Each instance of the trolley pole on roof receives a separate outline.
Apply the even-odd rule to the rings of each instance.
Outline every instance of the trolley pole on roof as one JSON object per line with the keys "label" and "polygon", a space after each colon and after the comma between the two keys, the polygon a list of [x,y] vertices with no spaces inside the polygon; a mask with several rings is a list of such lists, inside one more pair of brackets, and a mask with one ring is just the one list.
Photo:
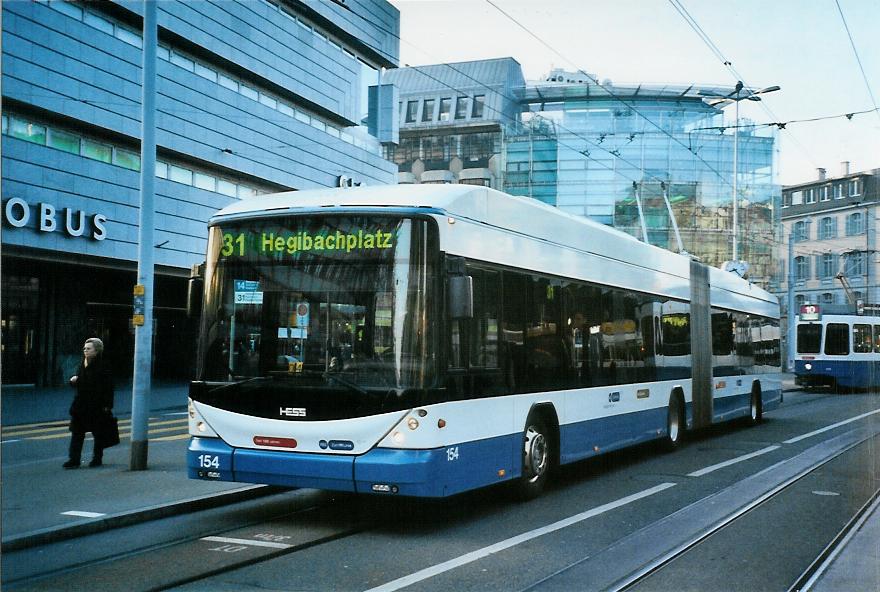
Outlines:
{"label": "trolley pole on roof", "polygon": [[157,8],[155,0],[144,0],[143,37],[142,123],[138,260],[138,282],[134,290],[134,309],[135,339],[130,460],[130,471],[147,469],[149,399],[151,384],[153,329],[154,239],[154,195],[156,151],[155,128],[156,63],[157,47]]}

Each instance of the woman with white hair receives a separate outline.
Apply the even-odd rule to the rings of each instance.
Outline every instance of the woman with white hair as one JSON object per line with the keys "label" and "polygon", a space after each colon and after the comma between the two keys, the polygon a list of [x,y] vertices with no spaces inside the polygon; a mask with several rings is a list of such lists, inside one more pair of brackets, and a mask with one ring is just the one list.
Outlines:
{"label": "woman with white hair", "polygon": [[100,431],[107,416],[112,416],[114,397],[114,387],[111,374],[103,359],[103,342],[97,338],[90,338],[85,341],[83,348],[83,360],[76,374],[70,378],[70,384],[76,388],[76,394],[70,409],[71,420],[69,428],[72,434],[69,452],[69,460],[62,465],[66,469],[73,469],[79,467],[86,432],[92,432],[94,439],[93,455],[89,467],[102,466],[103,450]]}

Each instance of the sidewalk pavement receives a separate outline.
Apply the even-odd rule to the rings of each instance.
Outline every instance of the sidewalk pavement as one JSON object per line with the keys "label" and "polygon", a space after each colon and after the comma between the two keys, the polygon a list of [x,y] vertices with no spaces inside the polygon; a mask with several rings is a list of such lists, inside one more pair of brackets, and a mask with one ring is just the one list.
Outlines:
{"label": "sidewalk pavement", "polygon": [[[174,424],[182,438],[165,442],[150,441],[148,447],[148,469],[141,471],[130,471],[130,440],[124,436],[120,444],[104,452],[104,466],[92,469],[87,466],[92,444],[90,434],[84,447],[82,468],[64,471],[60,465],[66,460],[69,435],[65,425],[74,390],[69,387],[3,387],[0,397],[3,437],[0,487],[2,492],[2,553],[136,523],[236,502],[276,492],[278,488],[237,483],[200,481],[187,478],[185,425],[188,383],[154,383],[149,396],[150,418]],[[122,422],[131,415],[131,384],[117,385],[114,412]],[[32,432],[28,437],[7,436],[16,425],[15,433]]]}
{"label": "sidewalk pavement", "polygon": [[[105,452],[103,467],[63,471],[60,466],[66,456],[67,438],[57,440],[58,456],[36,460],[17,457],[12,448],[3,447],[2,480],[2,552],[8,552],[142,522],[237,502],[277,492],[279,488],[259,485],[244,486],[239,483],[212,482],[187,479],[185,463],[187,440],[154,443],[148,448],[149,468],[143,471],[130,471],[128,439]],[[850,583],[878,582],[880,514],[875,505],[863,518],[851,537],[843,541],[841,552],[830,558],[831,566],[816,583],[816,590],[837,590],[840,578],[848,578]],[[4,387],[2,393],[2,426],[6,428],[17,425],[65,420],[72,395],[71,388]],[[150,397],[151,417],[161,413],[185,417],[188,385],[181,383],[159,383],[154,385]],[[117,386],[115,412],[120,419],[129,416],[131,408],[131,388]],[[784,374],[783,391],[797,390],[793,375]],[[62,512],[78,512],[73,516]]]}

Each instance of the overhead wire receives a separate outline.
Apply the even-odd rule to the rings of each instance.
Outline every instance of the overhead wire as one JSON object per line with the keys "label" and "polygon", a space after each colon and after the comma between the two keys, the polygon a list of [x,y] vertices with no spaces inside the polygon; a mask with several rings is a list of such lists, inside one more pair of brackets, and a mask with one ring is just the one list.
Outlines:
{"label": "overhead wire", "polygon": [[836,5],[848,37],[856,60],[871,101],[874,107],[874,110],[880,120],[880,109],[879,109],[864,68],[849,27],[839,2],[839,0],[835,0]]}
{"label": "overhead wire", "polygon": [[[735,67],[732,61],[726,57],[690,13],[680,0],[669,0],[669,2],[716,56],[722,64],[736,80],[745,82],[745,78]],[[818,167],[817,161],[807,147],[789,130],[787,137],[792,140],[795,144],[817,169]],[[760,106],[768,115],[776,121],[780,121],[780,119],[765,102],[761,101]],[[778,129],[786,129],[782,127]]]}

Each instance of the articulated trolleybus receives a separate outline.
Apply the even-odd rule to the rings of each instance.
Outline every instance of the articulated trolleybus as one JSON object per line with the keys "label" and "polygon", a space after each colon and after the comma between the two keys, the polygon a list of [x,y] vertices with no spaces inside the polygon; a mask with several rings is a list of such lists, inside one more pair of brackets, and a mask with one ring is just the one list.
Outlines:
{"label": "articulated trolleybus", "polygon": [[778,302],[772,295],[731,274],[641,242],[628,235],[534,201],[471,185],[403,185],[281,193],[240,201],[217,213],[210,222],[197,376],[190,389],[188,471],[191,478],[412,496],[443,497],[510,479],[526,499],[541,493],[551,468],[657,438],[674,448],[686,429],[740,417],[753,422],[781,402]]}
{"label": "articulated trolleybus", "polygon": [[865,306],[860,310],[851,305],[831,305],[805,304],[800,307],[796,331],[795,378],[797,383],[804,386],[827,386],[836,389],[847,389],[854,388],[864,389],[880,387],[880,306]]}

